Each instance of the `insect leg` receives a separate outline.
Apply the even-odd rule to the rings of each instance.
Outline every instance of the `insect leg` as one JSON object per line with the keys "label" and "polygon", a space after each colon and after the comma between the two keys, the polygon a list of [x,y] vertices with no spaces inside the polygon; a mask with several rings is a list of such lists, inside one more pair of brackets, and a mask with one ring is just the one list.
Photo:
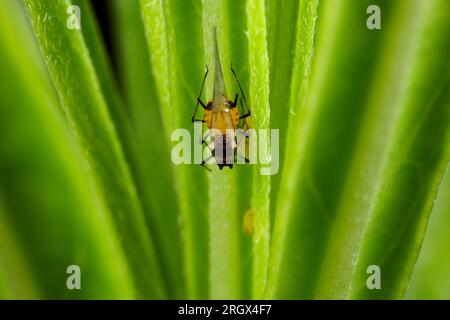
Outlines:
{"label": "insect leg", "polygon": [[[249,108],[248,107],[247,105],[247,112],[241,116],[240,115],[239,120],[244,119],[251,116],[251,113]],[[240,101],[242,105],[244,105],[243,102],[246,103],[245,100],[244,100],[242,99],[242,97]]]}
{"label": "insect leg", "polygon": [[238,119],[244,119],[250,116],[251,114],[251,112],[247,102],[247,100],[244,93],[240,82],[234,69],[232,65],[231,66],[231,70],[237,83],[242,96],[242,97],[240,101],[243,107],[243,115]]}
{"label": "insect leg", "polygon": [[207,159],[203,160],[202,159],[201,166],[203,167],[209,171],[212,171],[206,165],[208,161],[210,161],[214,156],[215,158],[215,153],[214,149],[211,149],[207,142],[202,138],[201,139],[201,145],[203,145],[203,144],[210,150],[211,154]]}
{"label": "insect leg", "polygon": [[250,160],[248,158],[238,155],[236,156],[239,157],[239,158],[244,160],[246,164],[250,163]]}
{"label": "insect leg", "polygon": [[200,121],[203,122],[205,121],[202,119],[195,119],[198,109],[199,104],[201,104],[204,109],[207,109],[206,105],[201,101],[201,98],[203,91],[206,79],[209,72],[208,66],[206,66],[206,70],[202,83],[201,89],[198,98],[197,96],[197,101],[196,106],[194,112],[192,116],[192,122]]}
{"label": "insect leg", "polygon": [[[211,169],[206,166],[207,162],[211,160],[211,159],[215,157],[215,155],[214,150],[211,150],[210,148],[211,153],[211,157],[210,155],[206,160],[202,160],[201,166],[208,170],[208,171],[212,171]],[[208,147],[209,149],[209,146]]]}
{"label": "insect leg", "polygon": [[208,106],[203,103],[200,98],[197,98],[197,103],[200,104],[206,111],[208,108]]}
{"label": "insect leg", "polygon": [[[241,133],[242,131],[243,137],[237,140],[236,142],[237,146],[235,149],[234,153],[235,161],[238,159],[242,159],[246,162],[244,163],[250,163],[250,161],[247,157],[246,155],[247,155],[249,140],[250,137],[248,132],[246,132],[242,129],[239,129]],[[242,150],[241,151],[241,146],[243,142],[245,146],[243,147],[246,149]],[[242,151],[243,151],[244,154],[242,154]]]}
{"label": "insect leg", "polygon": [[250,160],[245,156],[243,156],[239,154],[238,154],[237,150],[238,151],[236,147],[234,154],[235,161],[235,163],[238,158],[241,159],[243,159],[246,164],[250,163]]}
{"label": "insect leg", "polygon": [[206,166],[206,165],[202,163],[201,166],[210,172],[213,171],[211,169]]}

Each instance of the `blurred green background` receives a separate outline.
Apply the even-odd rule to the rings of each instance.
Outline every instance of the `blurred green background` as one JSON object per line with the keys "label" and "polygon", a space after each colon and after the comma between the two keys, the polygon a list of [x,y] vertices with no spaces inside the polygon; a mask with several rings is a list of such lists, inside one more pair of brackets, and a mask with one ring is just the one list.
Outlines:
{"label": "blurred green background", "polygon": [[[450,226],[450,1],[444,0],[143,0],[1,0],[0,13],[0,299],[442,299],[450,299],[450,237],[446,229]],[[206,65],[212,65],[212,30],[217,27],[224,74],[230,97],[238,90],[228,66],[233,63],[250,103],[255,129],[280,129],[280,171],[274,176],[260,175],[261,165],[243,165],[210,172],[197,165],[174,166],[171,161],[171,132],[177,128],[192,129],[191,118]],[[81,268],[81,289],[69,290],[67,268],[73,264]],[[381,289],[370,290],[367,284],[371,264],[381,267]],[[380,8],[381,29],[369,29],[366,22],[375,14],[370,5]],[[73,20],[79,7],[80,29],[67,27]],[[209,76],[203,101],[210,99],[213,85]],[[251,221],[253,233],[244,232],[244,221]]]}

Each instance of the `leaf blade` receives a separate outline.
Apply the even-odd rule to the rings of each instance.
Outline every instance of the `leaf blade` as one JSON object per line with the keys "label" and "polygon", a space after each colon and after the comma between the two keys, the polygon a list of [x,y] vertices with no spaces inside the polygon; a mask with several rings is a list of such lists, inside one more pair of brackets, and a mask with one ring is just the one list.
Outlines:
{"label": "leaf blade", "polygon": [[[165,290],[159,274],[159,268],[151,239],[145,225],[142,209],[122,147],[102,93],[101,88],[83,38],[79,31],[66,28],[67,1],[42,2],[33,0],[26,0],[25,3],[40,46],[47,63],[50,74],[69,123],[75,135],[84,159],[88,164],[88,169],[94,181],[100,189],[104,200],[110,211],[123,242],[129,263],[134,273],[135,283],[143,297],[161,298],[165,296]],[[59,68],[62,64],[66,68]]]}

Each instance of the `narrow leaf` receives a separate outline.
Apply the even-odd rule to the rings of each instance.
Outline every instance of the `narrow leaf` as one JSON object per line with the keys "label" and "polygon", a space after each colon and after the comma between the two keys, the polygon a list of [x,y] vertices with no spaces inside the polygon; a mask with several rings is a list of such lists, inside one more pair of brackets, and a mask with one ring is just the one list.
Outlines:
{"label": "narrow leaf", "polygon": [[[198,1],[179,1],[141,0],[141,8],[149,52],[152,72],[155,79],[156,88],[163,118],[165,140],[172,146],[169,140],[173,131],[177,129],[188,129],[191,133],[191,143],[196,142],[198,138],[193,134],[191,119],[202,78],[204,69],[201,15],[202,10]],[[198,166],[181,165],[173,167],[181,213],[181,218],[183,253],[187,297],[191,299],[208,297],[207,279],[208,271],[208,229],[207,225],[208,193],[205,169]],[[170,162],[170,157],[164,160]]]}
{"label": "narrow leaf", "polygon": [[[388,148],[388,155],[382,169],[382,178],[377,188],[375,201],[370,213],[370,218],[363,238],[350,294],[350,298],[384,298],[399,299],[404,295],[420,249],[423,237],[439,184],[450,157],[450,65],[447,54],[450,47],[450,39],[446,31],[450,29],[450,5],[446,0],[428,1],[424,9],[425,19],[419,33],[421,39],[419,48],[414,52],[415,58],[406,94],[402,102],[398,121],[393,131]],[[368,276],[366,270],[369,265],[380,266],[382,283],[380,290],[368,290],[366,282]]]}
{"label": "narrow leaf", "polygon": [[182,260],[180,229],[178,225],[179,215],[179,208],[172,168],[170,163],[169,144],[167,143],[159,101],[156,91],[156,85],[152,73],[143,25],[141,20],[139,0],[114,0],[113,5],[113,28],[116,39],[115,47],[117,54],[117,64],[125,99],[131,117],[134,133],[139,146],[139,152],[141,167],[139,179],[146,191],[143,201],[148,205],[146,212],[155,242],[155,246],[162,263],[162,273],[168,284],[169,295],[173,298],[184,298],[184,283]]}
{"label": "narrow leaf", "polygon": [[[0,67],[8,76],[9,81],[5,81],[0,88],[0,176],[1,209],[0,220],[0,273],[6,280],[6,298],[86,299],[103,298],[135,298],[134,291],[125,257],[107,211],[98,200],[99,191],[89,182],[73,140],[66,127],[56,98],[52,89],[24,13],[17,1],[7,0],[3,2],[5,10],[0,10]],[[68,276],[66,270],[69,265],[78,265],[81,269],[82,284],[87,290],[68,290],[66,283]]]}
{"label": "narrow leaf", "polygon": [[422,248],[410,282],[406,297],[408,299],[450,299],[450,281],[448,273],[450,266],[450,257],[446,253],[448,250],[449,236],[448,227],[450,224],[450,165],[448,165],[445,175],[440,186],[438,195],[433,206],[433,209],[424,239]]}
{"label": "narrow leaf", "polygon": [[165,294],[158,264],[150,235],[146,227],[142,209],[125,155],[115,127],[112,121],[92,62],[81,32],[77,30],[72,30],[66,27],[68,3],[61,0],[46,2],[31,0],[25,0],[29,15],[55,87],[69,123],[75,135],[90,174],[102,193],[103,199],[111,212],[117,229],[122,239],[124,248],[138,288],[142,297],[163,298]]}
{"label": "narrow leaf", "polygon": [[366,226],[369,213],[375,196],[376,188],[381,178],[381,165],[386,155],[390,135],[395,125],[401,103],[410,80],[411,67],[414,56],[414,52],[420,42],[419,29],[424,19],[423,12],[427,3],[419,0],[415,3],[408,1],[397,1],[391,12],[387,12],[387,8],[383,6],[382,13],[393,17],[390,24],[384,20],[382,30],[386,35],[382,42],[382,49],[380,50],[372,83],[372,92],[365,103],[367,109],[362,119],[357,142],[355,147],[340,201],[327,245],[327,251],[322,268],[322,274],[316,294],[319,299],[345,299],[348,293],[362,236]]}
{"label": "narrow leaf", "polygon": [[[250,104],[252,107],[252,113],[254,128],[259,131],[258,138],[263,139],[260,129],[268,130],[270,121],[269,92],[269,65],[267,43],[267,31],[265,15],[265,4],[264,0],[248,0],[246,9],[248,20],[249,54],[250,92]],[[254,215],[253,254],[253,297],[257,299],[262,299],[267,282],[267,268],[269,256],[270,226],[270,169],[260,163],[262,160],[271,159],[270,149],[270,141],[265,145],[259,141],[258,144],[258,158],[259,164],[255,166],[253,185],[254,185],[252,203]],[[267,132],[266,138],[271,137]],[[279,159],[272,159],[274,162]]]}
{"label": "narrow leaf", "polygon": [[[225,168],[221,171],[215,166],[208,175],[209,189],[209,226],[210,238],[209,242],[210,258],[210,274],[209,278],[210,292],[210,299],[237,299],[243,296],[243,288],[241,279],[241,265],[235,262],[240,260],[240,256],[242,245],[241,238],[241,221],[238,209],[238,195],[237,172]],[[216,71],[214,67],[214,31],[216,27],[217,32],[218,46],[225,83],[228,91],[232,88],[232,75],[229,67],[231,63],[231,37],[229,26],[226,22],[229,18],[226,1],[203,0],[204,41],[205,59],[212,72],[206,83],[204,98],[210,100],[213,95],[213,81]],[[232,92],[226,92],[231,96]]]}

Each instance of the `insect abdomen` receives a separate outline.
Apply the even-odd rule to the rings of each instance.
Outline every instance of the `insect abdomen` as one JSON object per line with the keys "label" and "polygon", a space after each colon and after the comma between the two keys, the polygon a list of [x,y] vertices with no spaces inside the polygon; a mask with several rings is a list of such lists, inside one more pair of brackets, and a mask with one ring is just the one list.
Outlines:
{"label": "insect abdomen", "polygon": [[219,167],[228,165],[232,167],[234,161],[234,157],[235,147],[234,138],[226,134],[219,134],[214,137],[214,153],[217,163]]}

